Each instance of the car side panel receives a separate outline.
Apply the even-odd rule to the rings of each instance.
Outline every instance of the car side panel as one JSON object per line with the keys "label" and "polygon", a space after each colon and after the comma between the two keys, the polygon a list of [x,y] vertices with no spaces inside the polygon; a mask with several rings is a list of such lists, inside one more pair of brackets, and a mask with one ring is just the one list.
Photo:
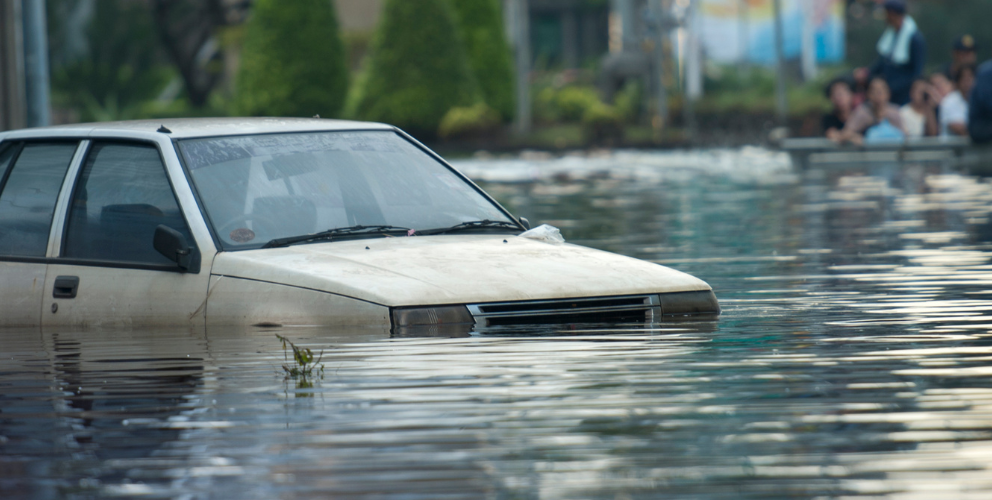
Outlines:
{"label": "car side panel", "polygon": [[[50,264],[46,281],[41,314],[43,327],[66,326],[80,327],[103,326],[202,326],[204,322],[205,294],[209,275],[206,270],[193,274],[155,270],[134,269],[65,264]],[[59,277],[78,277],[78,287],[75,298],[55,298],[55,284]]]}
{"label": "car side panel", "polygon": [[387,333],[390,327],[389,308],[384,306],[324,292],[274,283],[214,275],[211,280],[207,301],[207,325],[275,326],[308,325],[331,326],[379,326]]}
{"label": "car side panel", "polygon": [[41,263],[0,262],[0,327],[25,326],[39,326],[41,300],[45,281],[46,265]]}

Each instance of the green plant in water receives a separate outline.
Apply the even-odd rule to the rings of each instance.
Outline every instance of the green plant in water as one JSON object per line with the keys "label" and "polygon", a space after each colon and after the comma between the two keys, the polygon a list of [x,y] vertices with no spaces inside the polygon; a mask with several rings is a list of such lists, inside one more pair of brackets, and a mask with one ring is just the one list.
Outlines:
{"label": "green plant in water", "polygon": [[306,379],[313,375],[316,370],[322,377],[324,370],[324,365],[321,363],[323,352],[322,350],[316,358],[310,348],[299,348],[293,342],[282,336],[277,334],[275,335],[282,343],[284,353],[284,357],[288,362],[287,349],[287,345],[292,349],[295,366],[290,366],[284,363],[283,368],[288,378],[301,379],[305,387],[312,387],[312,385],[307,383]]}

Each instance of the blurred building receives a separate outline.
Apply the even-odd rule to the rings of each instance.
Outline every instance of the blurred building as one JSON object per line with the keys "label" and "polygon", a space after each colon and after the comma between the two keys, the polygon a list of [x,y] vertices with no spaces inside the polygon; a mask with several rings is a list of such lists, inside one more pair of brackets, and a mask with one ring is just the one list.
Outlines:
{"label": "blurred building", "polygon": [[609,29],[610,7],[608,2],[592,2],[585,0],[530,0],[530,27],[532,56],[536,64],[553,67],[576,68],[586,63],[599,60],[609,49],[610,34]]}
{"label": "blurred building", "polygon": [[[539,67],[576,68],[586,63],[599,60],[609,49],[609,32],[610,2],[606,0],[529,0],[531,52],[533,61]],[[384,0],[335,0],[340,25],[344,32],[358,33],[374,31],[384,5]],[[509,1],[501,0],[504,5]]]}

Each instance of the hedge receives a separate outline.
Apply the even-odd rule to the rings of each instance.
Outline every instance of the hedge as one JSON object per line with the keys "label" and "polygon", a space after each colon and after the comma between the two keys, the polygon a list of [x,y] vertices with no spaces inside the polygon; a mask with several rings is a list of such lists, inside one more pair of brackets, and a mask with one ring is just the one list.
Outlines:
{"label": "hedge", "polygon": [[452,4],[469,59],[469,64],[486,103],[500,114],[505,122],[513,119],[515,108],[513,61],[509,46],[505,38],[500,0],[449,0]]}
{"label": "hedge", "polygon": [[259,116],[313,116],[334,117],[341,113],[348,86],[348,71],[346,66],[344,47],[338,31],[337,18],[332,1],[326,0],[294,0],[290,2],[275,0],[255,0],[250,20],[247,25],[241,61],[236,83],[236,107],[240,114]]}
{"label": "hedge", "polygon": [[451,108],[470,106],[482,100],[477,84],[473,76],[458,32],[450,5],[447,0],[387,0],[374,37],[364,73],[356,86],[349,114],[358,119],[390,123],[400,127],[417,136],[432,138],[436,135],[442,119]]}

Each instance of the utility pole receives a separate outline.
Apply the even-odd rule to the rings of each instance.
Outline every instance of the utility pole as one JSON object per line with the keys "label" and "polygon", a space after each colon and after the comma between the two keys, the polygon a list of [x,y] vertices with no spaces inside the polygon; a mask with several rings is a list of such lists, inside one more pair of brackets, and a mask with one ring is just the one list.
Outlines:
{"label": "utility pole", "polygon": [[750,66],[750,12],[748,0],[738,0],[738,34],[739,38],[738,42],[739,46],[739,67],[742,72],[748,71]]}
{"label": "utility pole", "polygon": [[687,39],[685,61],[685,116],[686,124],[689,134],[690,142],[695,143],[698,137],[698,128],[696,119],[695,106],[697,100],[702,97],[703,92],[701,50],[701,42],[699,34],[700,24],[698,20],[698,7],[699,0],[689,0],[687,16]]}
{"label": "utility pole", "polygon": [[0,0],[0,131],[21,128],[25,127],[24,62],[24,53],[22,27],[21,1]]}
{"label": "utility pole", "polygon": [[782,23],[781,0],[773,0],[774,18],[774,37],[777,75],[776,86],[776,113],[780,126],[785,126],[787,118],[786,79],[783,49],[783,44],[784,36]]}
{"label": "utility pole", "polygon": [[44,0],[23,0],[24,44],[25,55],[24,59],[25,75],[26,80],[25,91],[27,106],[27,127],[33,127],[46,126],[50,124],[50,110],[49,93],[50,89],[48,61],[47,26]]}
{"label": "utility pole", "polygon": [[649,7],[650,16],[654,23],[654,41],[653,62],[655,66],[654,78],[655,84],[656,113],[652,125],[656,132],[660,132],[668,123],[668,100],[665,77],[665,47],[669,31],[668,1],[664,0],[650,0]]}
{"label": "utility pole", "polygon": [[516,117],[514,127],[517,134],[524,135],[530,133],[532,122],[530,96],[531,53],[529,21],[529,0],[509,0],[507,6],[508,20],[510,25],[509,30],[512,34],[511,41],[514,47],[516,76]]}
{"label": "utility pole", "polygon": [[814,79],[817,74],[816,47],[816,26],[814,25],[815,11],[815,7],[812,0],[803,0],[802,7],[803,22],[802,27],[801,60],[804,81],[808,81]]}

